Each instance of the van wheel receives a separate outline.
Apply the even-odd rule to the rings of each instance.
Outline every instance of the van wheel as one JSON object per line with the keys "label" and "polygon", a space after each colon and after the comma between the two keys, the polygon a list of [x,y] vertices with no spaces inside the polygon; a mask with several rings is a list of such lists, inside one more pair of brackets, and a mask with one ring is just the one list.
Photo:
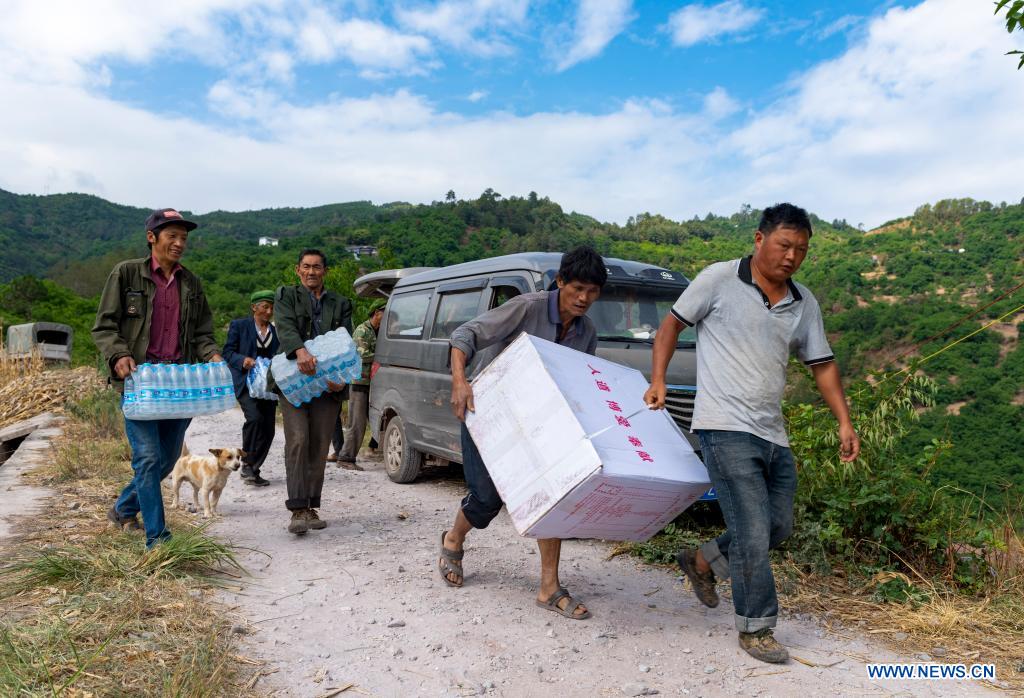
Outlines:
{"label": "van wheel", "polygon": [[409,483],[414,481],[420,473],[423,462],[423,454],[409,445],[401,417],[395,416],[388,422],[383,439],[383,458],[386,471],[389,478],[396,483]]}

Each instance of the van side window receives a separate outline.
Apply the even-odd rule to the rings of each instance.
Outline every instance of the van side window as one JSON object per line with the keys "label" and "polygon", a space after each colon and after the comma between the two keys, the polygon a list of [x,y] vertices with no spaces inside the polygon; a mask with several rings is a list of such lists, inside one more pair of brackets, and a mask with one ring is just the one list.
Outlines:
{"label": "van side window", "polygon": [[447,339],[456,328],[477,316],[482,290],[478,289],[441,294],[431,335],[431,339]]}
{"label": "van side window", "polygon": [[393,295],[389,303],[387,315],[385,319],[387,337],[401,339],[417,339],[422,338],[426,313],[430,303],[431,291],[422,291],[414,293]]}
{"label": "van side window", "polygon": [[492,288],[492,297],[489,305],[489,309],[499,307],[512,298],[521,294],[520,289],[514,286],[508,285],[496,286]]}

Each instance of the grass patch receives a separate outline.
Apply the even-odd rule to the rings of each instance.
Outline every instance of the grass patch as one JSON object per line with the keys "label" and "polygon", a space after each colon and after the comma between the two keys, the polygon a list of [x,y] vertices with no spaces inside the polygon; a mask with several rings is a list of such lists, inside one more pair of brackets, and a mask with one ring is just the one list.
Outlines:
{"label": "grass patch", "polygon": [[120,394],[115,390],[102,388],[91,391],[78,400],[70,402],[66,405],[66,411],[71,418],[91,428],[94,435],[100,438],[122,438],[125,434],[124,419],[120,404],[121,404]]}
{"label": "grass patch", "polygon": [[212,537],[183,513],[166,509],[173,538],[146,552],[142,533],[110,529],[105,516],[115,494],[131,477],[130,455],[110,393],[97,390],[69,408],[65,433],[54,445],[54,456],[33,477],[61,493],[46,519],[24,518],[22,543],[3,551],[0,569],[0,696],[233,696],[253,693],[247,689],[252,662],[234,654],[237,635],[231,632],[231,622],[208,592],[217,585],[233,584],[244,573],[231,547]]}
{"label": "grass patch", "polygon": [[77,590],[83,587],[127,583],[143,584],[156,577],[199,581],[212,585],[223,584],[226,574],[236,575],[244,571],[229,546],[205,534],[206,525],[179,531],[169,540],[146,552],[140,537],[117,532],[105,532],[96,536],[86,545],[78,544],[46,548],[42,550],[26,549],[15,553],[12,560],[0,569],[0,594],[8,595],[44,586],[61,585],[68,590]]}
{"label": "grass patch", "polygon": [[130,462],[131,456],[130,449],[124,437],[98,437],[89,425],[70,421],[65,427],[65,436],[54,447],[52,463],[40,473],[48,477],[46,484],[78,482],[82,488],[97,487],[107,488],[117,480],[124,478],[123,486],[131,474]]}

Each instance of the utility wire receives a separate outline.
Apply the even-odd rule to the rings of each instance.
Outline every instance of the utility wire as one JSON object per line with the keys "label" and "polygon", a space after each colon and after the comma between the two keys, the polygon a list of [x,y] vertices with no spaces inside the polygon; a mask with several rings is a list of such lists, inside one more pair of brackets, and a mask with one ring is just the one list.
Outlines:
{"label": "utility wire", "polygon": [[928,338],[913,345],[905,351],[890,360],[890,364],[912,353],[921,347],[944,335],[965,322],[979,313],[1005,298],[1010,296],[1018,290],[1024,287],[1024,281],[1013,288],[999,296],[983,306],[976,309],[956,322],[952,324]]}
{"label": "utility wire", "polygon": [[[916,368],[935,357],[943,353],[958,344],[1000,322],[1004,319],[1024,309],[1024,305],[1021,305],[1010,311],[956,340],[946,345],[929,355],[913,363],[912,367]],[[908,366],[898,371],[886,374],[880,382],[909,371],[912,366]]]}

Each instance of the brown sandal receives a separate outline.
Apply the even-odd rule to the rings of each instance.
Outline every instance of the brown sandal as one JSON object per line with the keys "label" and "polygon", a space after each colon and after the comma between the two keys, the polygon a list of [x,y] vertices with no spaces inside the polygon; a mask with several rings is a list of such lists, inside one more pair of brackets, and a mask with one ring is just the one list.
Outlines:
{"label": "brown sandal", "polygon": [[442,578],[446,584],[452,587],[462,587],[462,581],[457,583],[448,578],[448,574],[456,574],[464,581],[463,567],[461,562],[464,556],[464,551],[453,551],[445,548],[444,543],[446,535],[448,531],[444,531],[441,536],[440,558],[439,559],[438,568]]}
{"label": "brown sandal", "polygon": [[[554,593],[544,602],[537,600],[536,605],[574,620],[583,620],[591,617],[590,611],[586,610],[580,615],[574,614],[583,604],[575,600],[566,588],[561,588]],[[563,598],[567,598],[568,601],[564,609],[558,606],[558,602]]]}

